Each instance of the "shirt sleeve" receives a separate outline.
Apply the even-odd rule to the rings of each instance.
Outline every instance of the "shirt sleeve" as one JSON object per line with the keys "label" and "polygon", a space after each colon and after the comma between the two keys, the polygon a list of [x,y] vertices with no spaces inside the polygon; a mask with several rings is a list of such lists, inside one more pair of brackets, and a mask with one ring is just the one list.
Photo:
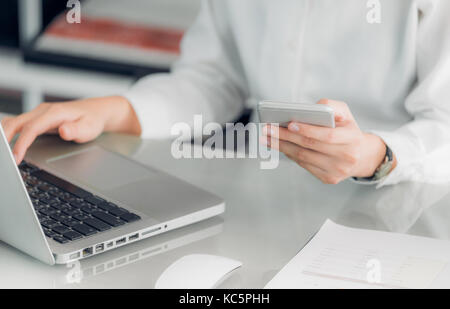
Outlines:
{"label": "shirt sleeve", "polygon": [[127,92],[123,96],[129,100],[135,110],[141,125],[143,138],[170,138],[170,130],[175,123],[182,122],[193,125],[193,115],[202,114],[204,123],[213,121],[221,123],[233,120],[242,112],[247,94],[246,83],[239,57],[227,21],[226,12],[221,1],[212,1],[204,0],[199,14],[195,22],[186,33],[182,41],[180,58],[172,67],[172,73],[150,75],[141,79]]}
{"label": "shirt sleeve", "polygon": [[397,158],[397,167],[387,176],[379,182],[378,187],[394,184],[404,181],[415,181],[433,183],[449,182],[450,178],[450,41],[450,0],[424,0],[419,2],[420,18],[417,37],[417,84],[406,100],[405,105],[406,110],[412,115],[413,120],[397,130],[392,132],[382,131],[372,131],[376,135],[380,136],[391,149]]}

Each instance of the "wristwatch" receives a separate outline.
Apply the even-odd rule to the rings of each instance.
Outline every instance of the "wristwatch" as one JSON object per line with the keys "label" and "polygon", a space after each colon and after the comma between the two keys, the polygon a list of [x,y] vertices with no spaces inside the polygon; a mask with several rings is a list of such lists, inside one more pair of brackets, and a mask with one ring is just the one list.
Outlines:
{"label": "wristwatch", "polygon": [[373,176],[365,178],[353,178],[357,181],[372,182],[376,182],[380,180],[386,176],[391,172],[394,162],[394,158],[392,150],[386,144],[386,152],[384,160],[376,170]]}

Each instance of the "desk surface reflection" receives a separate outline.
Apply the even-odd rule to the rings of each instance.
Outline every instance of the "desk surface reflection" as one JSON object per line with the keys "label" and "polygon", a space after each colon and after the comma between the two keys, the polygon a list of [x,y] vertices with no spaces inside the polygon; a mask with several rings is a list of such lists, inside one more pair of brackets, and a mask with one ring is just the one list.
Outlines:
{"label": "desk surface reflection", "polygon": [[282,158],[278,168],[271,170],[261,170],[258,159],[174,159],[170,153],[171,141],[145,141],[138,138],[114,134],[105,134],[92,144],[80,145],[63,142],[56,138],[47,136],[39,139],[37,143],[57,143],[63,151],[98,145],[128,156],[218,194],[226,200],[227,210],[222,216],[161,235],[68,265],[48,266],[0,242],[0,288],[20,287],[33,288],[152,288],[161,273],[172,263],[184,255],[195,253],[201,253],[225,256],[243,262],[243,267],[220,286],[224,288],[261,288],[298,252],[328,218],[347,226],[404,233],[446,239],[450,237],[450,185],[433,185],[414,183],[406,183],[377,190],[373,187],[346,182],[336,186],[324,185],[289,160]]}

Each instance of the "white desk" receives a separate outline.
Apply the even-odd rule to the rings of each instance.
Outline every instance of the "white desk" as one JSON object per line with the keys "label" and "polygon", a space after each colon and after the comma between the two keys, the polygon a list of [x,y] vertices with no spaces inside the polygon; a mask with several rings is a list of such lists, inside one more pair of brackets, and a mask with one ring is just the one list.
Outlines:
{"label": "white desk", "polygon": [[361,186],[348,182],[335,186],[324,185],[288,160],[282,161],[278,169],[270,171],[259,170],[259,161],[252,159],[205,160],[174,160],[170,154],[170,142],[143,141],[137,138],[111,134],[100,137],[95,143],[129,156],[148,165],[152,165],[224,197],[227,203],[227,210],[222,216],[158,236],[65,266],[48,266],[0,242],[0,288],[24,287],[37,288],[152,288],[156,280],[166,267],[182,256],[193,253],[205,253],[225,256],[242,261],[244,266],[224,283],[220,287],[241,288],[261,288],[296,254],[327,218],[350,226],[393,231],[448,239],[450,234],[448,222],[450,218],[450,185],[436,186],[416,184],[405,184],[376,191],[373,187]]}

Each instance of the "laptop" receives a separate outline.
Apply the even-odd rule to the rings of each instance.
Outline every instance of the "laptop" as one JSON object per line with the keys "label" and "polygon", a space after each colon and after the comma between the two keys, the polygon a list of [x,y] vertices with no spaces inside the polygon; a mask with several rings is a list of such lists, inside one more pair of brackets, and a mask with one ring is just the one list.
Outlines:
{"label": "laptop", "polygon": [[55,139],[50,143],[33,146],[20,166],[16,165],[8,143],[0,124],[0,240],[47,264],[64,264],[106,252],[131,243],[222,214],[226,207],[222,198],[151,167],[146,166],[94,143],[78,146],[68,143],[55,143]]}

